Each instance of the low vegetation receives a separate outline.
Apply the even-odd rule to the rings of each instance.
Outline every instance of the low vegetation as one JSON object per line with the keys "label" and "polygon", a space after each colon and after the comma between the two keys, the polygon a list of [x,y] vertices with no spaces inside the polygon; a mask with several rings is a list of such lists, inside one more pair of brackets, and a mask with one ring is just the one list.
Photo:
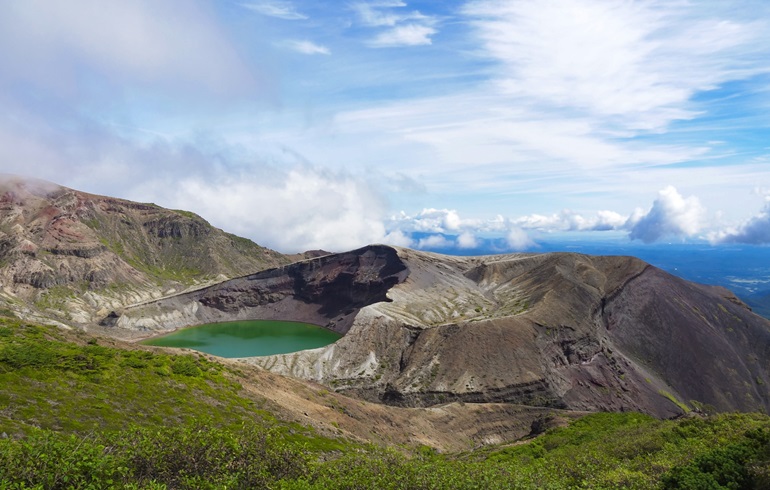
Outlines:
{"label": "low vegetation", "polygon": [[147,350],[129,350],[101,345],[102,340],[8,318],[0,320],[0,489],[130,488],[137,489],[205,488],[354,489],[514,488],[531,489],[592,488],[662,488],[713,489],[770,488],[770,417],[758,414],[728,414],[663,421],[635,413],[599,413],[582,418],[567,427],[553,428],[532,439],[459,454],[440,454],[429,448],[386,448],[319,436],[311,429],[276,419],[259,400],[247,395],[241,385],[250,382],[236,371],[199,355],[173,355]]}

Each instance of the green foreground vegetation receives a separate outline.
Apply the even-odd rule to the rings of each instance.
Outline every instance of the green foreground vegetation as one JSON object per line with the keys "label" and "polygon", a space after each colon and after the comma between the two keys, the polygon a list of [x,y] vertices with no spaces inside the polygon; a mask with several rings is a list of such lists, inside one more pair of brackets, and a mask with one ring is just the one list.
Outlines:
{"label": "green foreground vegetation", "polygon": [[555,428],[533,439],[460,454],[440,454],[429,448],[387,448],[318,436],[312,429],[279,420],[241,386],[251,381],[235,370],[197,355],[176,355],[103,346],[90,337],[8,319],[0,319],[0,489],[87,489],[118,488],[151,489],[235,489],[244,488],[313,489],[450,489],[665,488],[710,489],[770,488],[770,417],[758,414],[730,414],[665,421],[634,413],[599,413],[582,418],[567,427]]}

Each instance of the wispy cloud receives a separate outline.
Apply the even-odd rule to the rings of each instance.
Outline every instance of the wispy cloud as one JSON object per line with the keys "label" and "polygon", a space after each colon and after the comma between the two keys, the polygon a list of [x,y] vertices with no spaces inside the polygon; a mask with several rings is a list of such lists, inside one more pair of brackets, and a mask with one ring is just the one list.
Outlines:
{"label": "wispy cloud", "polygon": [[355,3],[351,6],[357,13],[362,24],[371,27],[380,27],[385,26],[392,27],[407,21],[417,21],[432,22],[432,18],[422,14],[418,11],[403,12],[391,10],[394,8],[407,7],[407,3],[400,1],[381,1],[367,3],[363,2]]}
{"label": "wispy cloud", "polygon": [[326,55],[332,54],[329,48],[306,40],[289,40],[282,43],[287,48],[300,53],[308,55],[315,55],[317,54]]}
{"label": "wispy cloud", "polygon": [[242,3],[241,6],[262,15],[288,20],[304,20],[309,18],[307,16],[299,12],[291,2],[278,0],[265,0],[246,3]]}
{"label": "wispy cloud", "polygon": [[701,19],[687,4],[675,2],[611,2],[595,0],[546,0],[536,3],[515,0],[506,2],[482,0],[468,4],[463,10],[471,20],[482,43],[482,54],[499,63],[497,85],[504,93],[532,98],[550,106],[572,108],[629,131],[663,129],[674,120],[691,119],[697,115],[697,109],[689,102],[694,93],[711,89],[728,80],[767,70],[767,66],[752,63],[756,49],[746,50],[747,45],[765,37],[761,25],[720,19]]}
{"label": "wispy cloud", "polygon": [[403,1],[376,1],[374,2],[359,2],[352,5],[353,10],[357,13],[361,24],[368,27],[379,28],[388,28],[383,30],[366,43],[371,47],[392,47],[428,45],[432,43],[431,37],[438,32],[435,26],[438,20],[433,16],[425,15],[416,10],[405,12],[401,10],[408,5]]}
{"label": "wispy cloud", "polygon": [[386,47],[409,46],[428,45],[432,44],[431,36],[437,32],[435,28],[424,25],[412,24],[395,26],[394,28],[381,33],[367,43],[375,47]]}
{"label": "wispy cloud", "polygon": [[[433,95],[380,102],[338,113],[334,120],[339,133],[378,140],[378,146],[387,148],[390,162],[409,162],[396,170],[424,176],[430,190],[466,189],[511,194],[518,192],[554,194],[556,188],[575,188],[579,185],[615,193],[640,193],[655,192],[663,181],[682,187],[714,175],[714,160],[732,158],[729,148],[713,138],[713,107],[703,100],[731,81],[748,84],[770,68],[763,60],[770,57],[770,32],[764,19],[754,20],[725,11],[715,13],[686,2],[639,1],[549,0],[542,1],[472,1],[459,11],[470,28],[469,50],[480,64],[467,70],[477,81],[452,92],[437,87]],[[644,188],[629,188],[630,177],[646,180]],[[727,178],[739,180],[744,173],[736,171]],[[675,165],[687,165],[688,176]]]}

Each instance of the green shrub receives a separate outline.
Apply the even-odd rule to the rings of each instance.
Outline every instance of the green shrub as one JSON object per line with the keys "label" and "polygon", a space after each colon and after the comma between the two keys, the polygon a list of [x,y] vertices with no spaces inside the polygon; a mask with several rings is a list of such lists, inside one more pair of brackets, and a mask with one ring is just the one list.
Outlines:
{"label": "green shrub", "polygon": [[37,431],[21,441],[0,440],[0,481],[15,485],[7,488],[43,488],[49,490],[79,488],[107,488],[126,478],[128,469],[118,464],[106,447],[90,439],[85,439],[72,435],[67,436],[50,431]]}
{"label": "green shrub", "polygon": [[91,437],[66,436],[52,431],[41,430],[22,440],[0,440],[0,481],[8,488],[43,488],[52,490],[70,488],[122,488],[130,484],[137,488],[217,489],[222,488],[246,489],[255,488],[268,488],[283,479],[292,480],[300,478],[307,472],[307,459],[301,446],[286,444],[277,431],[252,424],[230,430],[214,427],[207,422],[192,425],[158,430],[139,428]]}
{"label": "green shrub", "polygon": [[742,442],[715,448],[697,457],[689,463],[672,468],[662,479],[663,487],[667,489],[747,489],[756,487],[757,478],[762,476],[761,468],[766,468],[770,454],[770,428],[764,427],[747,431]]}
{"label": "green shrub", "polygon": [[197,377],[201,375],[201,371],[195,359],[191,356],[178,356],[172,361],[171,368],[174,374],[192,377]]}

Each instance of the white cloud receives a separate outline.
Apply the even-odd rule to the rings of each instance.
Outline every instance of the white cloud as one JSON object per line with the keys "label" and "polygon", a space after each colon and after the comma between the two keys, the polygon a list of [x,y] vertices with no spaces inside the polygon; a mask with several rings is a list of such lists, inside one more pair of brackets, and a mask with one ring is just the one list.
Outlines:
{"label": "white cloud", "polygon": [[414,24],[408,24],[395,27],[378,35],[368,43],[374,47],[388,47],[409,46],[428,45],[432,44],[431,37],[438,31],[434,28],[429,26]]}
{"label": "white cloud", "polygon": [[498,216],[491,220],[469,219],[461,218],[456,210],[426,208],[412,217],[402,211],[398,216],[392,217],[390,221],[392,227],[408,232],[446,233],[453,234],[464,231],[499,231],[505,229],[505,224],[503,218]]}
{"label": "white cloud", "polygon": [[459,248],[468,249],[476,248],[479,246],[479,242],[476,237],[472,233],[468,232],[464,232],[458,236],[457,240],[457,244]]}
{"label": "white cloud", "polygon": [[489,237],[503,237],[511,249],[520,250],[536,245],[529,235],[513,221],[498,215],[491,219],[476,219],[462,218],[455,210],[427,208],[412,216],[402,212],[384,223],[387,229],[400,231],[406,237],[413,233],[429,235],[418,239],[416,246],[421,249],[449,248],[458,249],[471,249],[481,247]]}
{"label": "white cloud", "polygon": [[369,41],[368,45],[374,47],[394,47],[428,45],[432,43],[431,37],[438,32],[434,27],[437,21],[434,17],[425,15],[416,10],[405,12],[401,9],[408,6],[404,1],[378,1],[376,2],[358,2],[351,6],[357,12],[360,23],[365,26],[376,28],[386,28]]}
{"label": "white cloud", "polygon": [[591,225],[590,229],[594,231],[607,231],[621,228],[627,222],[627,218],[616,212],[607,210],[601,210],[597,212],[595,221]]}
{"label": "white cloud", "polygon": [[330,55],[331,51],[327,47],[319,45],[307,40],[291,40],[284,43],[285,46],[290,49],[303,54],[312,55],[317,54]]}
{"label": "white cloud", "polygon": [[425,249],[448,248],[453,248],[455,244],[442,235],[432,235],[420,239],[417,244],[417,249]]}
{"label": "white cloud", "polygon": [[[469,76],[481,81],[450,91],[437,84],[435,94],[403,100],[390,100],[338,113],[334,121],[337,132],[358,139],[376,140],[383,153],[362,152],[368,159],[393,165],[405,162],[398,170],[426,176],[426,184],[432,191],[451,192],[459,188],[478,193],[486,191],[553,193],[554,201],[562,198],[553,188],[596,187],[616,196],[612,205],[622,204],[621,194],[656,191],[661,181],[684,186],[725,167],[696,165],[710,158],[725,156],[725,146],[715,142],[713,135],[703,138],[701,125],[710,127],[707,110],[713,107],[700,96],[732,80],[745,80],[768,69],[768,29],[735,13],[698,8],[694,3],[654,1],[550,0],[541,1],[474,1],[461,11],[463,20],[472,24],[469,52],[489,63],[467,67]],[[630,171],[647,172],[649,185],[632,189],[628,182]],[[684,162],[692,163],[685,172],[666,166]],[[675,122],[687,127],[670,131]],[[663,176],[677,173],[677,180]],[[458,64],[469,58],[458,56]],[[741,171],[732,172],[738,180]]]}
{"label": "white cloud", "polygon": [[352,4],[352,8],[357,12],[360,22],[364,25],[372,27],[378,27],[385,26],[392,27],[405,20],[422,19],[426,18],[425,16],[416,11],[408,13],[395,13],[389,9],[396,7],[405,7],[408,5],[401,1],[380,1],[378,2],[360,2]]}
{"label": "white cloud", "polygon": [[626,223],[628,218],[614,211],[604,210],[598,211],[594,217],[587,218],[580,214],[569,210],[562,210],[561,212],[547,216],[544,215],[534,214],[518,218],[512,222],[523,229],[538,230],[549,232],[556,231],[605,231],[621,229]]}
{"label": "white cloud", "polygon": [[409,247],[414,247],[414,241],[408,236],[400,230],[394,230],[390,232],[383,238],[382,243],[397,246],[411,248]]}
{"label": "white cloud", "polygon": [[[746,49],[752,39],[764,36],[761,25],[720,19],[699,18],[697,7],[678,2],[653,1],[549,0],[534,2],[522,0],[501,1],[481,0],[466,5],[464,11],[471,19],[483,44],[483,53],[500,64],[498,85],[504,92],[534,99],[553,107],[570,107],[629,130],[661,130],[673,121],[694,118],[697,114],[689,102],[694,93],[715,88],[724,81],[748,75],[747,63],[761,48]],[[753,64],[755,73],[767,71],[767,66]]]}
{"label": "white cloud", "polygon": [[699,232],[702,226],[705,211],[697,197],[692,196],[685,198],[672,186],[668,186],[659,192],[658,198],[654,202],[650,210],[645,214],[636,213],[629,220],[630,233],[628,238],[641,240],[646,243],[650,243],[666,237],[675,237],[679,238],[690,237]]}
{"label": "white cloud", "polygon": [[269,178],[253,173],[208,180],[197,177],[180,180],[169,197],[174,207],[191,210],[205,217],[217,226],[239,235],[248,237],[263,245],[285,252],[295,252],[321,248],[331,251],[342,251],[356,248],[370,243],[393,242],[403,238],[396,234],[387,235],[382,221],[384,206],[376,191],[360,180],[348,175],[323,172],[308,168],[297,168],[285,174]]}
{"label": "white cloud", "polygon": [[738,226],[729,228],[715,232],[709,235],[710,241],[714,243],[735,243],[758,244],[770,244],[770,197],[765,197],[766,201],[764,207],[757,214]]}
{"label": "white cloud", "polygon": [[527,249],[535,245],[534,242],[524,230],[517,228],[512,228],[508,233],[506,237],[507,243],[510,248],[515,251],[522,251]]}
{"label": "white cloud", "polygon": [[296,7],[291,2],[276,0],[270,1],[260,1],[240,4],[243,7],[253,11],[262,15],[288,20],[304,20],[308,18],[307,16],[297,11]]}

